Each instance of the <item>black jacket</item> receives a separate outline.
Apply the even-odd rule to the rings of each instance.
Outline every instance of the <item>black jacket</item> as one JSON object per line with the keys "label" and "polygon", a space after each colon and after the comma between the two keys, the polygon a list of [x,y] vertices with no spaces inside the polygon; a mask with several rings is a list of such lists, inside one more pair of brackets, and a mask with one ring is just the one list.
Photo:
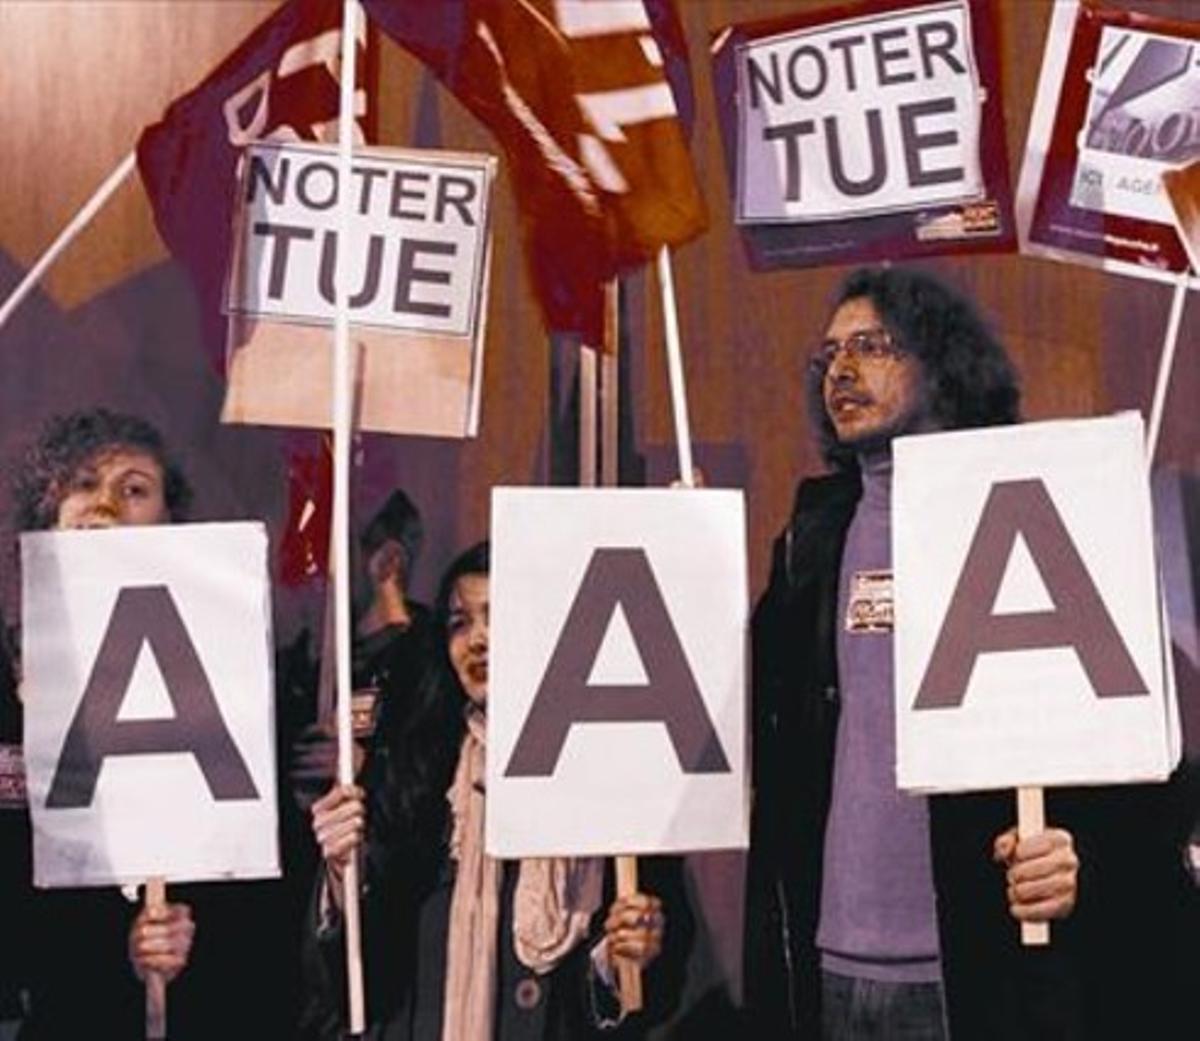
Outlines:
{"label": "black jacket", "polygon": [[[360,781],[368,793],[368,822],[362,880],[362,941],[368,1028],[370,1041],[422,1041],[441,1037],[441,1003],[454,864],[449,855],[450,811],[446,796],[457,760],[460,726],[427,757],[428,777],[423,785],[413,782],[414,761],[402,742],[405,708],[388,693],[372,749]],[[678,1003],[694,926],[684,889],[680,858],[648,857],[639,860],[640,888],[661,898],[667,920],[662,954],[644,973],[644,1009],[612,1030],[599,1030],[598,1017],[615,1017],[619,1009],[609,1005],[607,992],[593,986],[589,957],[614,894],[612,872],[607,870],[603,906],[592,919],[593,935],[543,978],[519,963],[513,949],[511,912],[518,862],[506,861],[498,927],[497,997],[493,1035],[499,1041],[583,1041],[588,1038],[635,1039],[671,1015]],[[339,920],[321,922],[319,903],[323,879],[319,878],[309,915],[304,962],[308,985],[301,1031],[303,1041],[326,1041],[343,1036],[346,1019],[344,934]]]}
{"label": "black jacket", "polygon": [[[1015,795],[1007,791],[930,798],[932,860],[950,1031],[954,1041],[1168,1038],[1187,1022],[1189,946],[1200,936],[1196,894],[1184,869],[1182,850],[1193,809],[1178,778],[1167,784],[1083,789],[1055,789],[1046,791],[1046,822],[1072,832],[1081,863],[1077,906],[1067,921],[1052,923],[1049,948],[1024,948],[1007,909],[1003,874],[989,859],[993,837],[1015,822]],[[775,544],[770,584],[753,618],[754,800],[747,908],[746,999],[759,1039],[819,1038],[819,957],[815,944],[839,702],[836,651],[836,610],[843,544],[862,488],[856,471],[800,483],[791,520]]]}

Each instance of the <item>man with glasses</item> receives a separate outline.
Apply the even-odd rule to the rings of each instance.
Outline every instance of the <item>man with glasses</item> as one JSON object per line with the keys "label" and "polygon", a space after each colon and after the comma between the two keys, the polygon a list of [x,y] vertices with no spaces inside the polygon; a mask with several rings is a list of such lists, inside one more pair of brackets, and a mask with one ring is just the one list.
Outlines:
{"label": "man with glasses", "polygon": [[[776,1039],[957,1041],[1161,1037],[1182,996],[1182,959],[1164,930],[1196,910],[1181,869],[1167,786],[1047,792],[1047,819],[1056,826],[1018,842],[1011,792],[920,798],[896,790],[890,534],[891,441],[899,435],[1012,423],[1018,420],[1019,392],[1010,360],[969,302],[926,273],[889,267],[856,271],[842,284],[825,334],[809,360],[807,406],[831,474],[800,482],[790,522],[775,544],[770,586],[756,608],[753,625],[755,791],[747,914],[746,996],[758,1037]],[[1049,948],[1021,948],[1017,921],[1061,920]]]}

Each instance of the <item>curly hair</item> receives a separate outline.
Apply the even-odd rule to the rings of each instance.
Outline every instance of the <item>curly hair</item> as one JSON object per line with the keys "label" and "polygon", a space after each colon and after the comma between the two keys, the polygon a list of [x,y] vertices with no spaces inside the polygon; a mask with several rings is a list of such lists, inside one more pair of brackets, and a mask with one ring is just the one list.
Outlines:
{"label": "curly hair", "polygon": [[[1019,420],[1020,393],[1016,372],[1004,349],[970,301],[926,271],[894,267],[856,269],[844,280],[835,297],[831,313],[849,300],[866,299],[872,303],[884,326],[905,350],[920,360],[933,418],[939,428],[949,430],[1014,423]],[[823,397],[824,366],[809,367],[806,383],[806,403],[824,459],[837,470],[857,467],[854,450],[839,443]]]}
{"label": "curly hair", "polygon": [[106,450],[121,447],[146,452],[162,467],[165,503],[173,522],[185,519],[192,496],[192,490],[181,468],[167,451],[161,433],[145,419],[100,407],[53,416],[44,425],[38,438],[25,452],[11,479],[17,530],[44,530],[55,526],[59,507],[73,476],[80,467]]}

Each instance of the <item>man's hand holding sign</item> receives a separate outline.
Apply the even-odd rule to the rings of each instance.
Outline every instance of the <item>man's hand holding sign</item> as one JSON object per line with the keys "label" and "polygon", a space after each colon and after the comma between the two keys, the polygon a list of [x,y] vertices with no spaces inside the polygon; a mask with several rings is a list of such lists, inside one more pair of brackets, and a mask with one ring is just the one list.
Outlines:
{"label": "man's hand holding sign", "polygon": [[1023,923],[1043,923],[1068,916],[1075,907],[1079,864],[1070,832],[1055,828],[1034,830],[1026,837],[1020,837],[1016,826],[998,835],[993,846],[993,859],[1006,869],[1007,897],[1012,916]]}
{"label": "man's hand holding sign", "polygon": [[[1165,779],[1179,753],[1170,722],[1175,708],[1163,674],[1149,500],[1138,417],[1129,415],[1106,419],[1038,424],[998,431],[943,434],[896,442],[896,543],[898,780],[902,787],[927,791],[1017,787],[1033,823],[997,836],[992,855],[1006,870],[1010,912],[1025,925],[1067,916],[1074,909],[1079,863],[1070,834],[1060,829],[1041,830],[1040,785],[1093,784]],[[1023,931],[1027,942],[1047,942],[1047,933]]]}
{"label": "man's hand holding sign", "polygon": [[[800,481],[791,518],[775,543],[770,584],[754,614],[755,799],[747,910],[747,1002],[764,1036],[819,1036],[854,1021],[877,1036],[996,1038],[1172,1036],[1185,1011],[1193,960],[1196,900],[1179,849],[1195,809],[1182,785],[1130,783],[1167,778],[1180,749],[1160,630],[1144,447],[1136,416],[1018,426],[1020,397],[1015,368],[971,301],[928,272],[891,266],[855,270],[842,283],[807,368],[806,410],[830,473]],[[1017,926],[1065,919],[1051,949],[1025,949]]]}

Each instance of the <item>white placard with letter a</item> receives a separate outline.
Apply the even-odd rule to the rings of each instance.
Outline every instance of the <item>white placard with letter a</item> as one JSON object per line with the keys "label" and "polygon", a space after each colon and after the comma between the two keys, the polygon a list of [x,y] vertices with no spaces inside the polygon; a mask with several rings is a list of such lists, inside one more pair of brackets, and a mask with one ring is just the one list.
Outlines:
{"label": "white placard with letter a", "polygon": [[894,445],[893,548],[895,579],[897,774],[900,788],[941,791],[1162,780],[1179,758],[1176,706],[1166,670],[1141,416],[1128,413],[1106,418],[1049,422],[900,438]]}
{"label": "white placard with letter a", "polygon": [[156,875],[174,881],[278,876],[274,714],[266,533],[259,523],[222,523],[35,533],[22,535],[24,697],[29,799],[34,832],[35,883],[42,888],[137,882]]}
{"label": "white placard with letter a", "polygon": [[747,612],[744,505],[740,491],[655,489],[585,490],[500,488],[493,493],[486,846],[492,856],[600,855],[746,847],[748,832],[746,758],[745,647]]}

